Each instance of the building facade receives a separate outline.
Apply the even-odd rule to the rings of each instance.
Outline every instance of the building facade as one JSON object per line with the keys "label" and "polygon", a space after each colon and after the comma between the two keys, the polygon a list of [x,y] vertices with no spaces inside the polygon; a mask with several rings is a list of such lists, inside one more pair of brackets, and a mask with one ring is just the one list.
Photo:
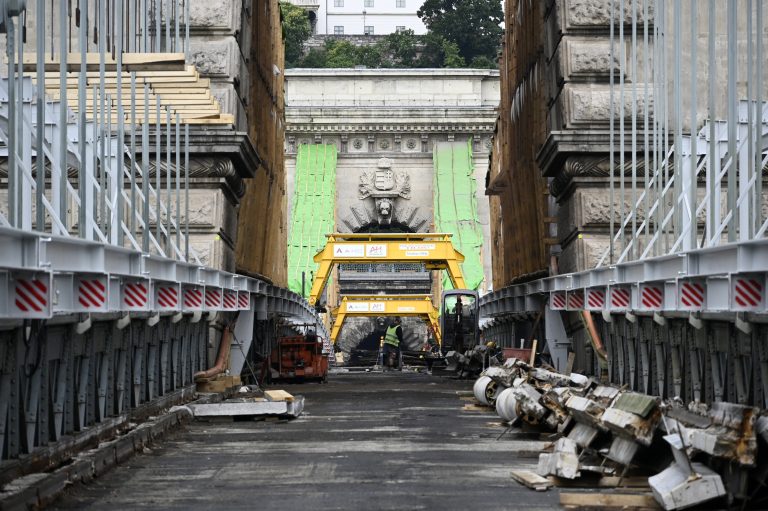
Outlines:
{"label": "building facade", "polygon": [[[293,69],[286,72],[286,168],[289,203],[289,288],[301,293],[302,272],[307,283],[315,266],[312,256],[324,246],[327,232],[454,232],[454,243],[466,258],[463,268],[468,287],[484,292],[491,284],[490,219],[485,192],[485,178],[499,94],[499,73],[491,70],[339,69]],[[333,278],[325,302],[333,308],[339,294],[430,294],[439,298],[443,283],[437,273],[425,270],[422,265],[381,265],[343,265]],[[339,343],[347,352],[374,329],[370,320],[361,319],[344,327]],[[409,345],[426,336],[426,328],[416,321],[407,325]]]}
{"label": "building facade", "polygon": [[425,34],[427,30],[423,23],[416,13],[422,4],[422,0],[289,0],[293,4],[308,9],[314,35],[386,35],[402,30],[411,29],[417,34]]}

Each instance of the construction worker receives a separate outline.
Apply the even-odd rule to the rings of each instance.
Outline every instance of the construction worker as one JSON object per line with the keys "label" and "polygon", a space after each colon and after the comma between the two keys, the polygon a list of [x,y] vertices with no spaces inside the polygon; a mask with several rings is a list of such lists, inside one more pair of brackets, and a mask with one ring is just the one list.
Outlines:
{"label": "construction worker", "polygon": [[387,329],[384,337],[383,350],[383,360],[384,370],[391,368],[399,368],[400,350],[399,346],[403,340],[403,333],[401,325],[401,320],[399,317],[395,317],[390,325]]}

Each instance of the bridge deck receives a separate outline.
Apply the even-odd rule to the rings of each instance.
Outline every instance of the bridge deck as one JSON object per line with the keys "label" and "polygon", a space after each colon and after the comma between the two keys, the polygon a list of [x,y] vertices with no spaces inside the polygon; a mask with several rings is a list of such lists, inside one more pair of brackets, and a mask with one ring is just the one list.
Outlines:
{"label": "bridge deck", "polygon": [[542,443],[515,432],[495,441],[502,430],[496,413],[461,410],[468,401],[461,400],[457,392],[471,390],[471,381],[454,381],[415,373],[375,374],[350,373],[331,376],[328,384],[287,385],[283,389],[306,396],[305,414],[291,422],[193,423],[188,429],[150,453],[134,457],[125,464],[88,485],[74,488],[52,508],[56,509],[278,509],[282,510],[301,509],[472,509],[482,502],[482,509],[558,509],[558,491],[539,493],[516,484],[509,475],[513,469],[533,468]]}

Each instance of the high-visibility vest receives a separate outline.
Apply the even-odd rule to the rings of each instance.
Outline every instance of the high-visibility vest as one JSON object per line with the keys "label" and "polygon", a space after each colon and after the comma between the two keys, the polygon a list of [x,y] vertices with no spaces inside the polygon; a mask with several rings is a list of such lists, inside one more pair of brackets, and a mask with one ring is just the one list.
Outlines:
{"label": "high-visibility vest", "polygon": [[399,325],[395,325],[387,328],[385,336],[384,343],[392,345],[398,348],[400,340],[397,336],[396,331]]}

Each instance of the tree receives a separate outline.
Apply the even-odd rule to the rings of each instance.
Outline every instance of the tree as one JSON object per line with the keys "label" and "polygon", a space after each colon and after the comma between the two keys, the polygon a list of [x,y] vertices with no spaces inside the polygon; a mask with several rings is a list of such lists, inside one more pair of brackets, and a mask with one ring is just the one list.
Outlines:
{"label": "tree", "polygon": [[323,68],[327,67],[327,55],[325,50],[321,48],[313,48],[309,50],[309,51],[300,62],[299,66],[305,68]]}
{"label": "tree", "polygon": [[500,0],[426,0],[417,13],[428,28],[430,32],[456,44],[465,62],[471,62],[477,57],[483,56],[492,61],[496,58],[503,31],[501,27],[504,17]]}
{"label": "tree", "polygon": [[306,10],[286,2],[281,2],[280,6],[282,18],[282,23],[283,35],[285,43],[285,64],[287,68],[294,67],[299,63],[304,53],[303,44],[308,40],[311,35],[311,27],[309,18]]}
{"label": "tree", "polygon": [[416,63],[416,67],[425,68],[457,68],[466,67],[466,61],[459,53],[459,49],[456,43],[447,40],[443,37],[430,32],[421,38],[424,44],[420,57]]}
{"label": "tree", "polygon": [[414,30],[409,29],[388,34],[379,44],[382,51],[386,56],[389,64],[394,67],[403,68],[410,68],[415,66],[416,58],[418,51],[419,37],[415,35]]}
{"label": "tree", "polygon": [[331,39],[326,41],[325,48],[327,58],[325,67],[332,68],[353,68],[357,63],[357,48],[351,42],[344,40],[339,40]]}

